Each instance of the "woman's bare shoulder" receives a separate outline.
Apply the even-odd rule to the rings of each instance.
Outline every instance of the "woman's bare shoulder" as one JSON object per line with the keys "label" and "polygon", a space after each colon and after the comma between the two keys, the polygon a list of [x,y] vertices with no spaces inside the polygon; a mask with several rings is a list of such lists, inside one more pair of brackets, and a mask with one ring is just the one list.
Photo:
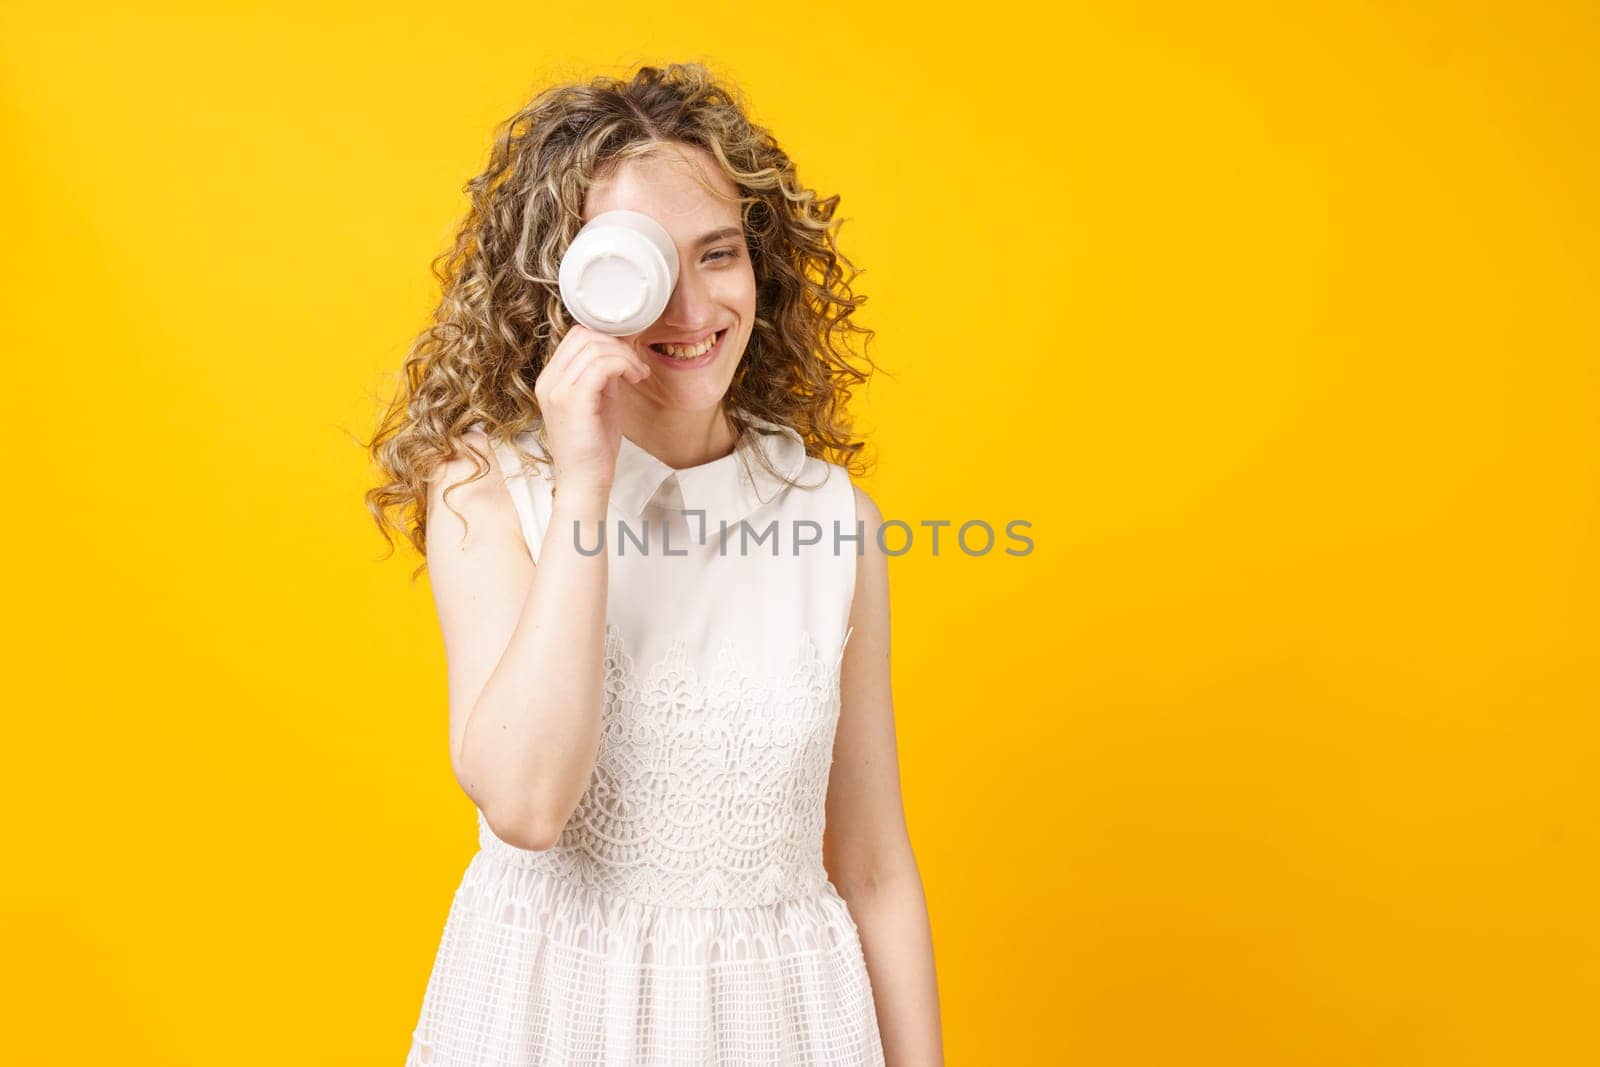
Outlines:
{"label": "woman's bare shoulder", "polygon": [[491,538],[517,533],[517,518],[514,505],[505,484],[498,453],[484,431],[474,429],[465,432],[454,454],[432,467],[429,479],[428,541],[431,547],[437,534],[456,542],[471,534],[483,535],[486,531]]}

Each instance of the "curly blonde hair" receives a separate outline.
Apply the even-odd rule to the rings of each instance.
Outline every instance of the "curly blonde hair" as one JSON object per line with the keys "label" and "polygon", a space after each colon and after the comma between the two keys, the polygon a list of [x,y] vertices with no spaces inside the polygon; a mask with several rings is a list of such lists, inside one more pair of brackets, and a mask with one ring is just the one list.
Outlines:
{"label": "curly blonde hair", "polygon": [[[489,472],[484,457],[460,444],[477,423],[490,440],[506,442],[541,423],[533,385],[572,323],[559,293],[558,272],[563,254],[581,227],[586,189],[613,173],[620,162],[680,143],[710,153],[736,186],[757,286],[757,312],[750,340],[725,397],[724,413],[742,434],[741,411],[793,428],[806,442],[807,452],[864,474],[865,464],[846,409],[853,385],[863,383],[877,366],[864,351],[874,332],[849,320],[866,299],[850,289],[858,272],[836,246],[838,195],[822,198],[799,183],[794,164],[767,130],[749,121],[741,97],[697,62],[642,67],[629,78],[600,77],[547,89],[498,127],[487,168],[465,186],[472,206],[457,227],[452,248],[431,263],[443,293],[428,327],[413,340],[401,372],[404,380],[367,448],[386,481],[365,493],[366,504],[393,551],[390,530],[404,532],[423,560],[413,578],[425,568],[429,482],[443,462],[464,451],[474,456],[473,481]],[[851,333],[865,335],[859,358],[845,343]]]}

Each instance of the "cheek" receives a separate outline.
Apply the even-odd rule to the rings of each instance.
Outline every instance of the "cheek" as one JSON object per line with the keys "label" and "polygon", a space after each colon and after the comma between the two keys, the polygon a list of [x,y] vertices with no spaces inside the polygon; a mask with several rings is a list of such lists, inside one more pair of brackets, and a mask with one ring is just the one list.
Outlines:
{"label": "cheek", "polygon": [[755,315],[757,301],[757,290],[754,274],[747,270],[736,275],[730,272],[730,276],[723,278],[716,290],[716,301],[725,307],[734,310],[743,319],[747,321]]}
{"label": "cheek", "polygon": [[757,286],[755,276],[747,265],[739,280],[739,301],[738,305],[743,313],[748,317],[754,315],[757,303]]}

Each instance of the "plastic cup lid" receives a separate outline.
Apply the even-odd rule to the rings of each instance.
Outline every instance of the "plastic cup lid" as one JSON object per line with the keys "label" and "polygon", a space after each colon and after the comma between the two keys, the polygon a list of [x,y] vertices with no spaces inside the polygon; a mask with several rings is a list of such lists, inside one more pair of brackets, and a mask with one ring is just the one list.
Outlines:
{"label": "plastic cup lid", "polygon": [[573,317],[589,328],[612,335],[627,335],[645,330],[659,317],[671,295],[670,269],[658,248],[645,235],[624,226],[601,226],[580,234],[562,262],[559,281],[563,300]]}
{"label": "plastic cup lid", "polygon": [[633,257],[618,253],[615,241],[607,241],[604,245],[598,244],[583,262],[575,278],[574,293],[586,312],[608,325],[622,323],[636,316],[643,307],[649,294],[649,280]]}

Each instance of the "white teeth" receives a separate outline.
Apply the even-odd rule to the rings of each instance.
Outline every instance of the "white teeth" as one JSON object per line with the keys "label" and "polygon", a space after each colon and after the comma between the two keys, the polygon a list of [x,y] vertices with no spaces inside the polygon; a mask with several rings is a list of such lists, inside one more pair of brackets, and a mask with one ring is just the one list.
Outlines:
{"label": "white teeth", "polygon": [[696,358],[708,351],[715,345],[720,336],[720,332],[712,335],[698,345],[692,346],[682,346],[666,344],[659,344],[651,346],[657,351],[676,359],[685,360]]}

